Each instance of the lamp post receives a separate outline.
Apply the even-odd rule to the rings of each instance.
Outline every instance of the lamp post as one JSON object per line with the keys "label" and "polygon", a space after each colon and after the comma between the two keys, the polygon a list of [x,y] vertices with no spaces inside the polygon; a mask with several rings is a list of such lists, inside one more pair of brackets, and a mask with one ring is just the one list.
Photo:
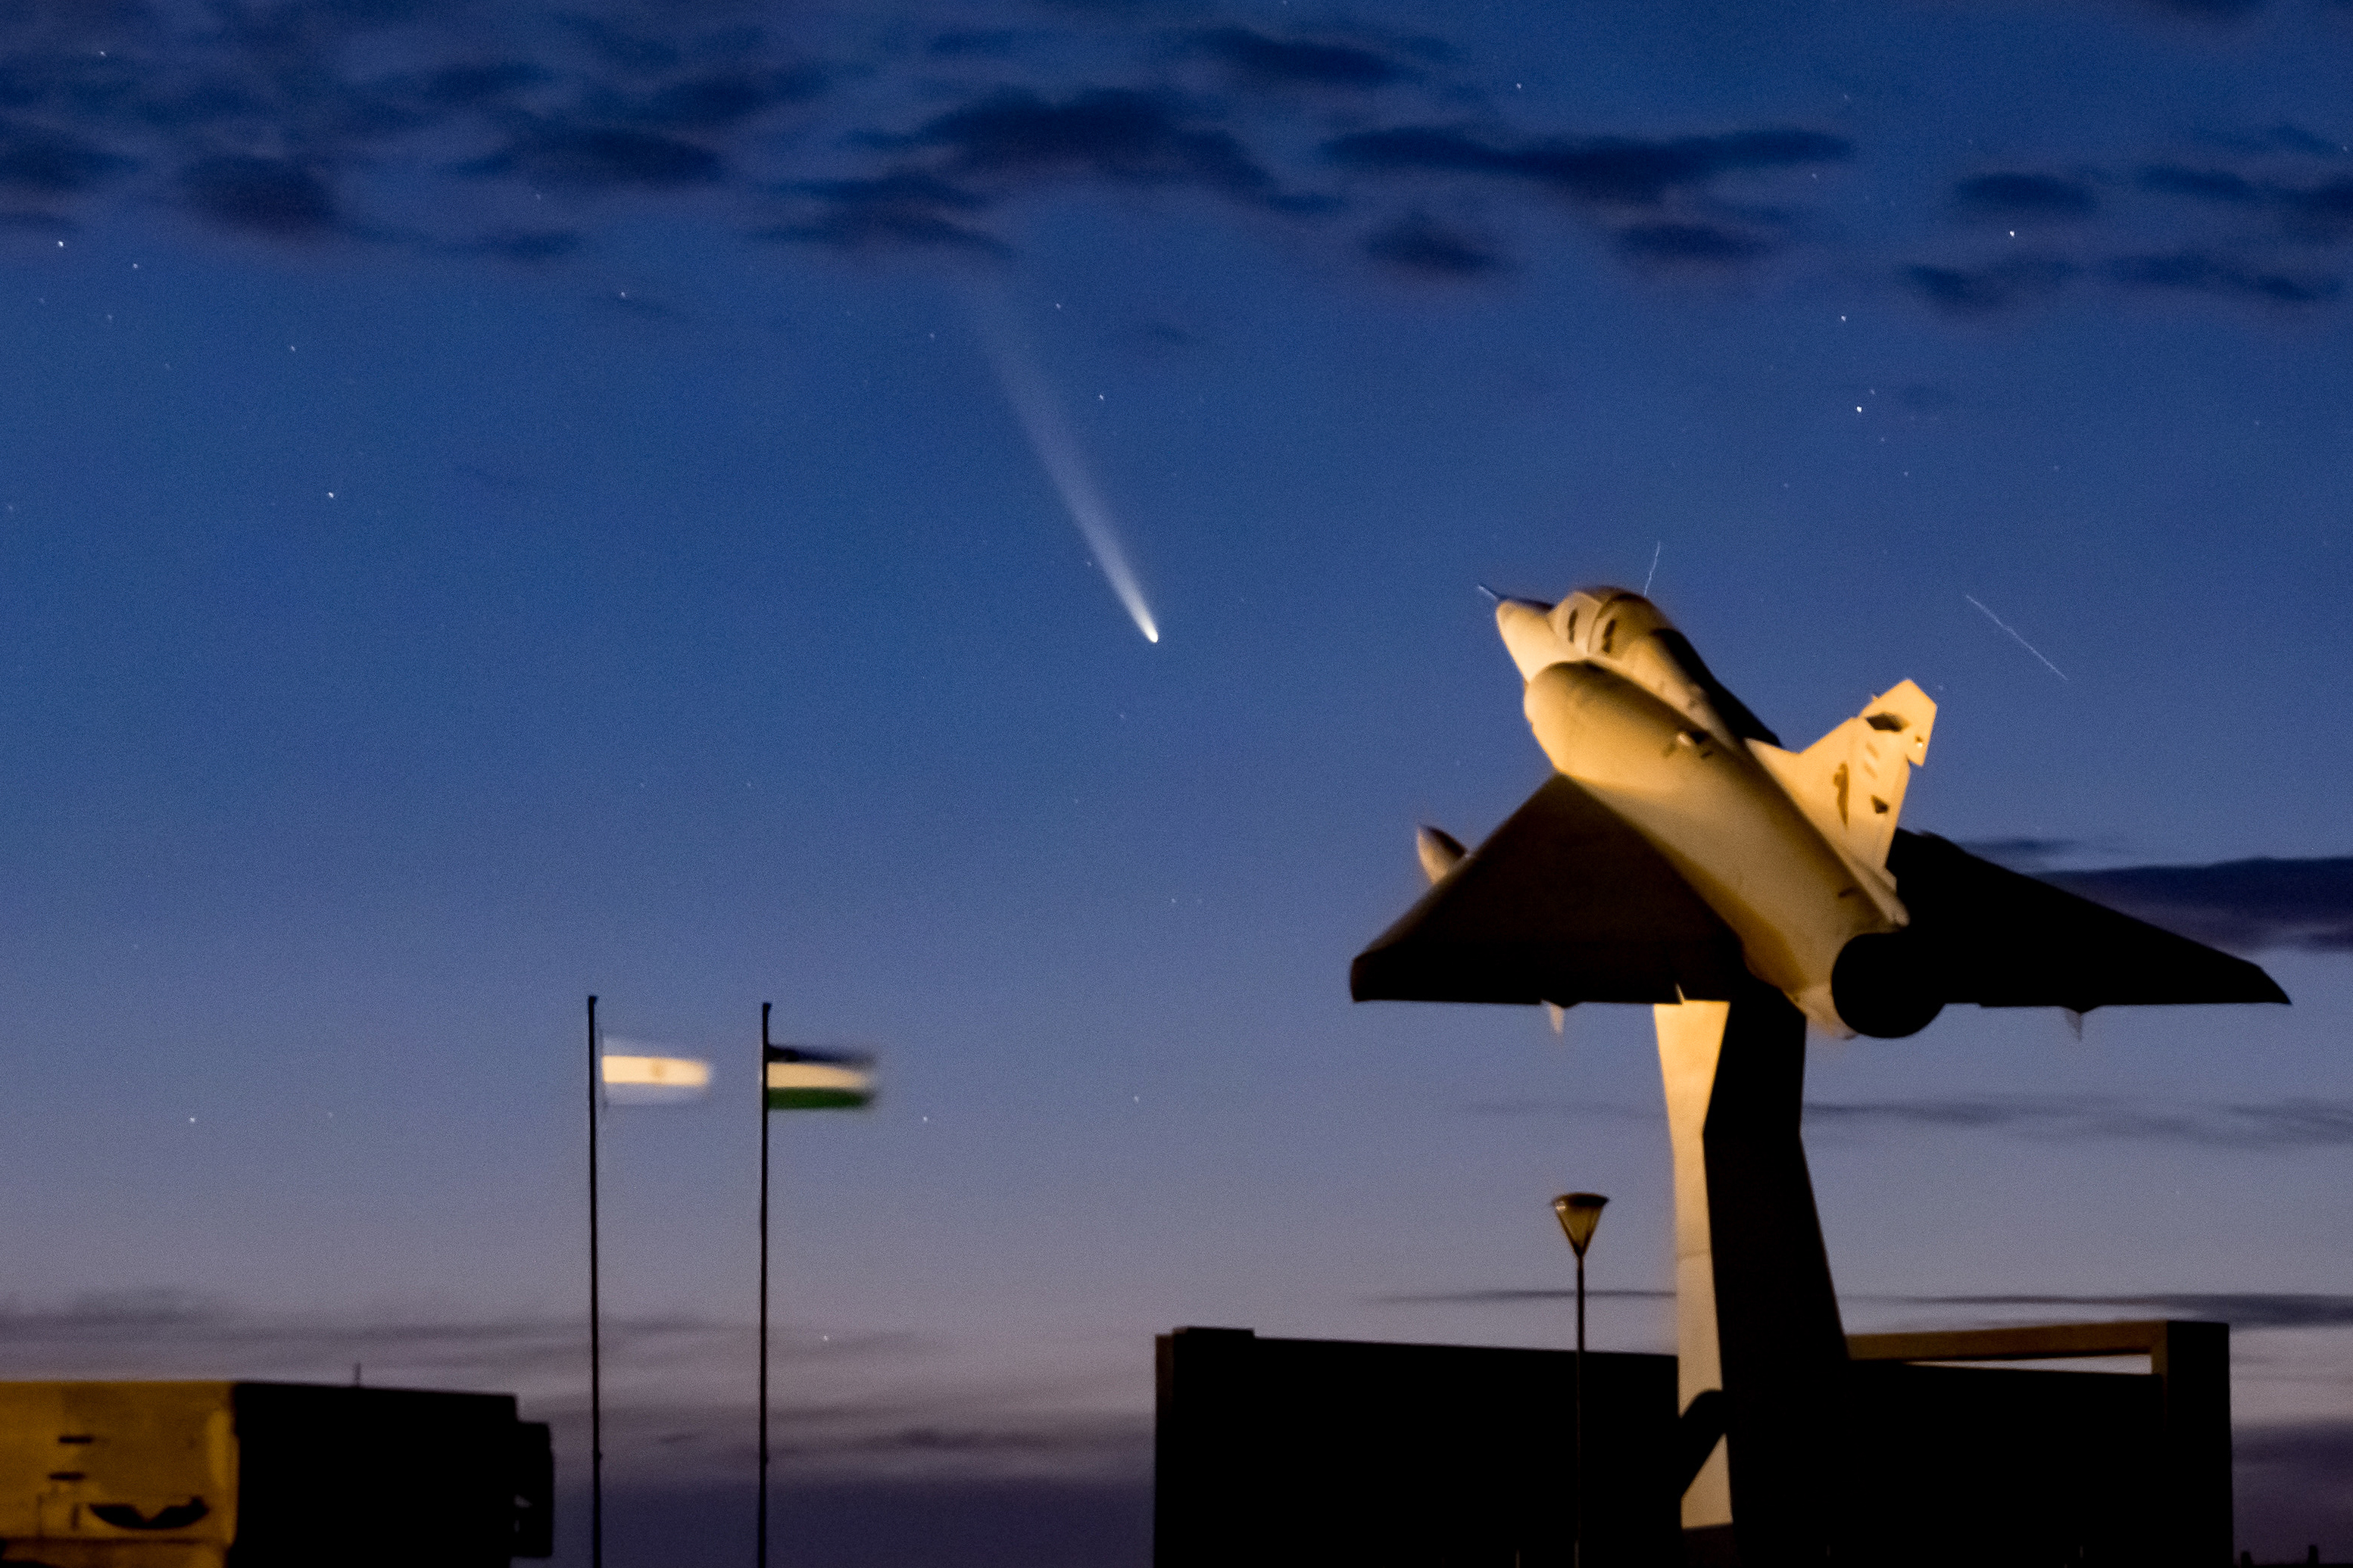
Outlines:
{"label": "lamp post", "polygon": [[1575,1517],[1572,1568],[1581,1568],[1583,1525],[1583,1409],[1586,1388],[1586,1299],[1585,1258],[1608,1197],[1591,1193],[1570,1193],[1555,1197],[1552,1206],[1564,1234],[1575,1254],[1577,1272],[1575,1431],[1573,1463]]}

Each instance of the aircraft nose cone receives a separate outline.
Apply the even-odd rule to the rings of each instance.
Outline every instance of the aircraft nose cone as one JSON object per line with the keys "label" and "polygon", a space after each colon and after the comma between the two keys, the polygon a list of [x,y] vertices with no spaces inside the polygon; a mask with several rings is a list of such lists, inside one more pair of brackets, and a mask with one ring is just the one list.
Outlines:
{"label": "aircraft nose cone", "polygon": [[1498,602],[1495,614],[1499,633],[1525,681],[1533,678],[1539,670],[1570,658],[1570,651],[1556,632],[1549,618],[1550,605],[1528,600],[1505,598]]}

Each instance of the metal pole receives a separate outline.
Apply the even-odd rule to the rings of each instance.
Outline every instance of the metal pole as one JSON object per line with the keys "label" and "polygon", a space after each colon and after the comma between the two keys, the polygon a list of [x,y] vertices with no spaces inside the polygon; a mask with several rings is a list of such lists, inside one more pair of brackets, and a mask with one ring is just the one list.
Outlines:
{"label": "metal pole", "polygon": [[596,1017],[597,999],[593,994],[587,997],[589,1279],[591,1357],[591,1439],[592,1485],[591,1568],[602,1567],[601,1331],[598,1184],[598,1041]]}
{"label": "metal pole", "polygon": [[765,1568],[767,1553],[769,1441],[768,1400],[769,1342],[769,1244],[770,1132],[767,1100],[767,1069],[770,1003],[762,1003],[758,1084],[761,1131],[760,1136],[758,1364],[758,1485],[755,1557],[756,1568]]}
{"label": "metal pole", "polygon": [[1573,1540],[1572,1568],[1581,1568],[1584,1491],[1583,1459],[1583,1410],[1586,1388],[1586,1287],[1584,1254],[1580,1249],[1577,1256],[1577,1325],[1574,1473],[1575,1530]]}

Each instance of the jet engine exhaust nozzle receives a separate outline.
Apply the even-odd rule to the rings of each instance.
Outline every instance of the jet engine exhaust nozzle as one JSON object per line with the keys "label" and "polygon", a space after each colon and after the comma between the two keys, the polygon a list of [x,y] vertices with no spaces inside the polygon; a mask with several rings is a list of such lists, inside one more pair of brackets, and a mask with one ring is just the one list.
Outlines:
{"label": "jet engine exhaust nozzle", "polygon": [[1938,1016],[1944,1005],[1930,951],[1916,931],[1858,934],[1841,950],[1831,974],[1831,1001],[1841,1019],[1859,1034],[1877,1038],[1901,1038],[1918,1033]]}

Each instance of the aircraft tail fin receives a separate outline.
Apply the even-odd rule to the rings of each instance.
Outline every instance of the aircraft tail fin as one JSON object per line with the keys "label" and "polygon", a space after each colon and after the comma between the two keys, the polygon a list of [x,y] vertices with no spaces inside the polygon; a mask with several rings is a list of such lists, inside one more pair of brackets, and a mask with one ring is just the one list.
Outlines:
{"label": "aircraft tail fin", "polygon": [[1915,682],[1907,679],[1867,703],[1862,713],[1831,730],[1801,753],[1753,747],[1817,826],[1858,864],[1882,870],[1899,819],[1911,768],[1924,763],[1937,706]]}

